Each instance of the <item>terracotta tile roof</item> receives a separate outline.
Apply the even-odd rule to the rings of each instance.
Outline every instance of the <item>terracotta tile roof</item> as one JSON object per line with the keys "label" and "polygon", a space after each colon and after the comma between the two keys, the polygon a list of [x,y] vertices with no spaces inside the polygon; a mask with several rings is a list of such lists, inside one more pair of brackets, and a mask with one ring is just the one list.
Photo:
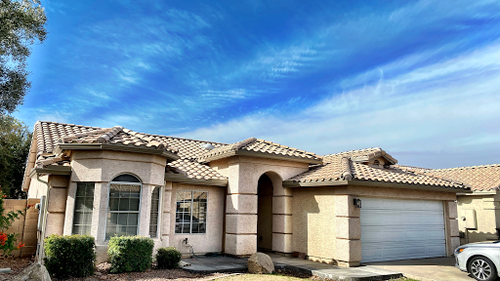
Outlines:
{"label": "terracotta tile roof", "polygon": [[219,174],[219,173],[208,166],[200,163],[193,160],[187,159],[180,159],[173,162],[167,164],[169,168],[166,173],[182,174],[191,179],[204,180],[223,180],[227,178]]}
{"label": "terracotta tile roof", "polygon": [[382,167],[366,165],[363,160],[360,162],[356,160],[361,156],[370,155],[375,155],[382,156],[384,151],[379,148],[371,148],[366,149],[350,151],[324,156],[324,164],[313,166],[306,172],[286,180],[286,182],[293,183],[305,183],[332,182],[346,180],[355,180],[403,184],[431,186],[458,189],[465,189],[468,187],[463,184],[425,174],[414,173],[413,171],[407,171],[396,166]]}
{"label": "terracotta tile roof", "polygon": [[142,134],[117,126],[110,128],[97,130],[90,132],[67,136],[60,138],[57,142],[57,144],[67,144],[71,143],[84,144],[97,143],[118,144],[126,146],[140,147],[144,147],[158,149],[163,149],[174,154],[178,152],[177,148],[170,146],[161,139],[157,137]]}
{"label": "terracotta tile roof", "polygon": [[56,145],[58,140],[64,137],[73,135],[82,134],[99,130],[103,129],[96,127],[83,126],[70,124],[65,124],[50,122],[42,122],[38,121],[35,125],[34,133],[36,134],[37,144],[37,156],[43,154],[47,155],[51,155]]}
{"label": "terracotta tile roof", "polygon": [[197,159],[201,162],[207,162],[237,154],[238,151],[252,152],[263,153],[276,156],[312,160],[311,162],[313,163],[321,160],[321,156],[308,152],[260,139],[250,138],[239,142],[218,147],[204,153]]}
{"label": "terracotta tile roof", "polygon": [[323,163],[329,163],[337,161],[343,157],[349,157],[352,161],[359,162],[367,162],[375,158],[382,157],[386,159],[391,164],[396,164],[397,160],[390,155],[379,147],[372,148],[368,148],[364,149],[347,151],[323,156]]}
{"label": "terracotta tile roof", "polygon": [[37,142],[37,159],[35,165],[40,168],[50,165],[62,165],[66,166],[70,165],[70,159],[63,155],[55,155],[54,150],[58,144],[85,144],[102,143],[138,147],[143,147],[159,149],[163,149],[171,153],[177,154],[181,159],[168,164],[165,172],[182,174],[191,179],[227,179],[206,165],[194,161],[198,156],[208,151],[213,147],[219,147],[227,144],[189,139],[164,136],[140,133],[117,126],[110,128],[105,128],[82,126],[70,124],[64,124],[52,122],[37,122],[35,125],[35,131]]}
{"label": "terracotta tile roof", "polygon": [[471,187],[471,190],[476,191],[481,191],[500,190],[500,164],[494,164],[492,165],[474,166],[443,169],[430,169],[417,167],[403,166],[399,166],[400,168],[418,173],[462,183]]}

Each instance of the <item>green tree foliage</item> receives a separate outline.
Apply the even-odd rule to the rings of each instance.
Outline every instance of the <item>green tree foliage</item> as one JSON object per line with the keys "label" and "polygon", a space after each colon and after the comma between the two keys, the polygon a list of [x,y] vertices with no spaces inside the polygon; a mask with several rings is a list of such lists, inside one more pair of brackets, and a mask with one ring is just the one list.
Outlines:
{"label": "green tree foliage", "polygon": [[9,198],[16,197],[21,188],[24,170],[31,142],[31,134],[28,129],[23,123],[8,115],[0,115],[0,186],[3,191]]}
{"label": "green tree foliage", "polygon": [[13,112],[18,105],[22,103],[25,95],[31,85],[27,78],[28,74],[26,61],[31,52],[29,46],[38,42],[42,43],[46,39],[47,32],[45,27],[47,19],[44,10],[41,6],[39,0],[0,0],[0,115]]}

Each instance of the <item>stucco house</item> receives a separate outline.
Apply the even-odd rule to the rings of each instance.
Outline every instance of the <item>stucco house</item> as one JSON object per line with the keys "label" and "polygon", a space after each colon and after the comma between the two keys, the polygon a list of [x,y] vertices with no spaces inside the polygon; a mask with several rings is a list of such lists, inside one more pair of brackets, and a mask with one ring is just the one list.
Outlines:
{"label": "stucco house", "polygon": [[490,240],[500,240],[500,164],[487,165],[451,168],[447,169],[431,169],[408,167],[415,172],[463,183],[471,188],[472,193],[457,194],[458,214],[459,228],[461,235],[461,244],[471,243]]}
{"label": "stucco house", "polygon": [[460,243],[457,217],[456,194],[471,193],[470,189],[461,183],[407,170],[394,164],[398,161],[379,147],[344,152],[322,156],[309,152],[254,138],[230,144],[140,133],[120,127],[103,128],[37,121],[23,185],[29,198],[41,198],[42,214],[39,229],[41,238],[51,234],[90,234],[96,238],[98,260],[105,260],[109,237],[116,235],[140,235],[153,237],[157,247],[174,246],[186,254],[222,253],[237,256],[248,256],[260,249],[286,254],[301,254],[312,260],[347,266],[376,261],[445,256],[450,256]]}

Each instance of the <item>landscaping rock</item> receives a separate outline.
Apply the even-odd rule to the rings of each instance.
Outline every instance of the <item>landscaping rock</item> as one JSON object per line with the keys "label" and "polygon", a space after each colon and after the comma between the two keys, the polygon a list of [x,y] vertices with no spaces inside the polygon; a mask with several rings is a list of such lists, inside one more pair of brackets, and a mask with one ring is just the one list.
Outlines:
{"label": "landscaping rock", "polygon": [[252,254],[247,263],[249,273],[256,274],[270,274],[274,272],[274,265],[272,259],[267,255],[263,253],[258,252],[253,254]]}
{"label": "landscaping rock", "polygon": [[51,281],[50,275],[49,274],[46,268],[42,264],[38,263],[35,263],[29,266],[16,276],[13,279],[13,281]]}

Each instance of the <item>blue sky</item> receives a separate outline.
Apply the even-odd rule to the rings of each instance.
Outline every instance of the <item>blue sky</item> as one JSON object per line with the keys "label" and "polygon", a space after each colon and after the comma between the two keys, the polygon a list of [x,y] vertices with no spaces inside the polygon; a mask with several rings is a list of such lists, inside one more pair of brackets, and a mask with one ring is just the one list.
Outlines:
{"label": "blue sky", "polygon": [[48,17],[48,40],[42,45],[34,46],[29,62],[33,87],[15,116],[31,126],[38,120],[51,121],[103,127],[122,126],[136,131],[224,142],[235,142],[252,136],[322,154],[369,147],[381,147],[399,160],[400,164],[438,168],[500,163],[500,1],[494,1],[240,1],[58,1],[42,1]]}

